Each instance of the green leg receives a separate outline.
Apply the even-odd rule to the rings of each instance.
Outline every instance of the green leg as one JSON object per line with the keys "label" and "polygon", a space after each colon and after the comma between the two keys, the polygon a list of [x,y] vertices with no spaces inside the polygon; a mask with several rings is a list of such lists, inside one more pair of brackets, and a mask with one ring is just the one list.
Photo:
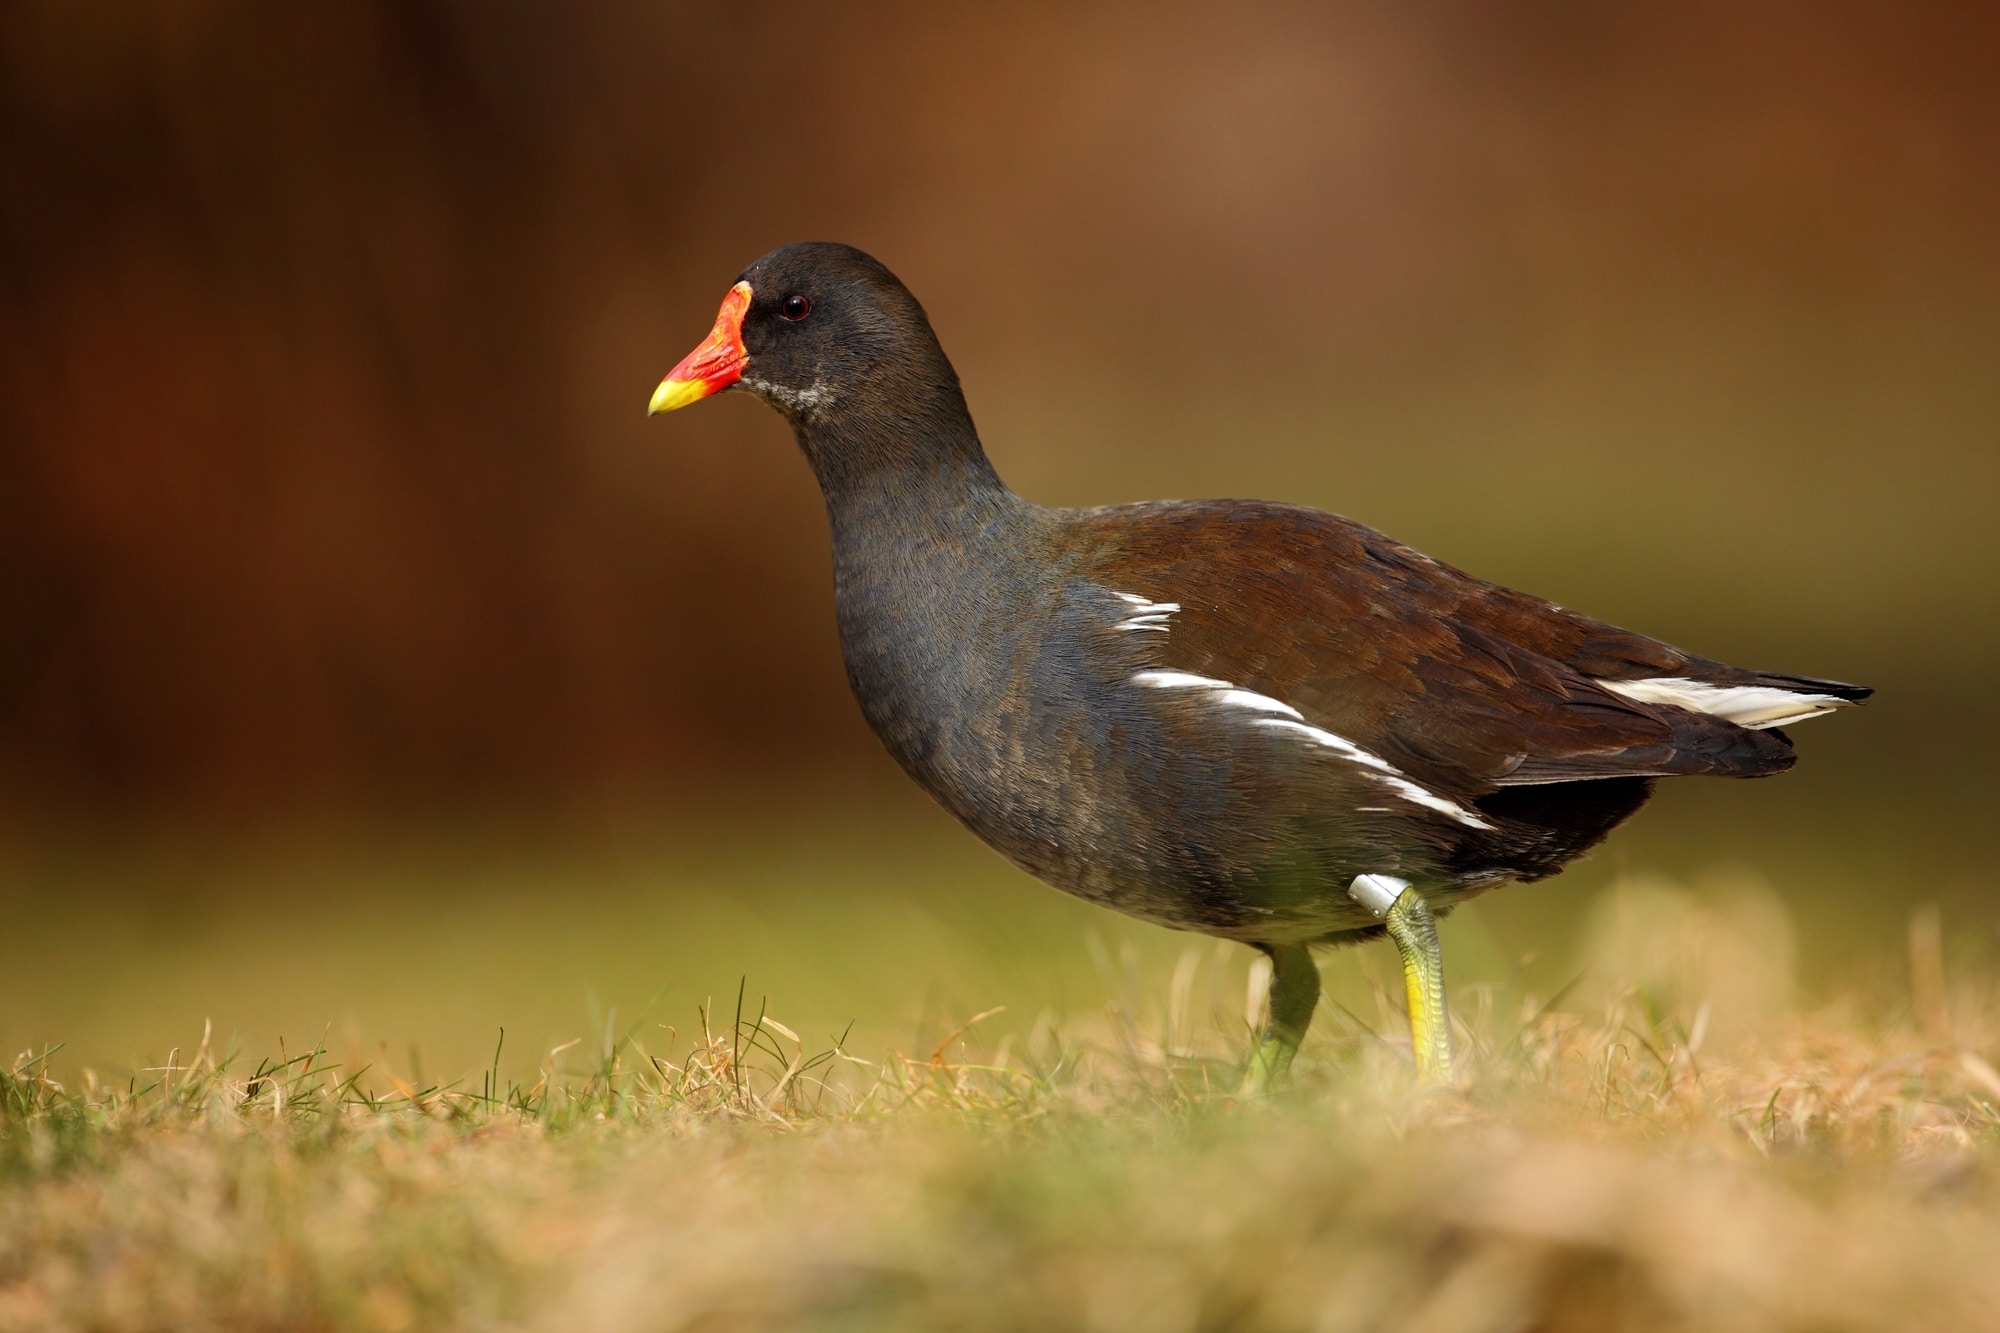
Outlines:
{"label": "green leg", "polygon": [[1349,889],[1350,895],[1380,916],[1399,951],[1403,967],[1414,1057],[1421,1075],[1430,1083],[1449,1084],[1453,1080],[1449,1020],[1444,985],[1441,949],[1434,915],[1420,893],[1406,882],[1391,876],[1371,875],[1359,877]]}
{"label": "green leg", "polygon": [[1254,1050],[1239,1091],[1244,1097],[1268,1095],[1287,1081],[1291,1063],[1310,1023],[1320,992],[1320,978],[1307,945],[1300,943],[1257,945],[1272,961],[1273,971],[1270,993],[1270,1021]]}

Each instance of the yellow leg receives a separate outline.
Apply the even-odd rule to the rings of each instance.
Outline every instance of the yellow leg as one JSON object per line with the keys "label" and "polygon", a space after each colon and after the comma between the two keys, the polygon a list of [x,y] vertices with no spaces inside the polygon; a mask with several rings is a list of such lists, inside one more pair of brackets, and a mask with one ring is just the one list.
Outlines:
{"label": "yellow leg", "polygon": [[1440,944],[1434,915],[1415,887],[1404,888],[1383,920],[1402,957],[1414,1057],[1419,1071],[1427,1081],[1448,1085],[1453,1079],[1449,1018],[1446,1002]]}
{"label": "yellow leg", "polygon": [[1257,946],[1272,960],[1273,970],[1270,992],[1270,1021],[1253,1051],[1240,1088],[1240,1096],[1256,1097],[1270,1094],[1288,1082],[1290,1065],[1307,1030],[1320,993],[1320,978],[1307,945],[1299,943]]}
{"label": "yellow leg", "polygon": [[1452,1081],[1450,1034],[1440,947],[1435,918],[1423,897],[1408,881],[1386,873],[1359,875],[1348,887],[1348,895],[1383,921],[1398,949],[1403,965],[1413,1051],[1419,1071],[1427,1081],[1447,1084]]}

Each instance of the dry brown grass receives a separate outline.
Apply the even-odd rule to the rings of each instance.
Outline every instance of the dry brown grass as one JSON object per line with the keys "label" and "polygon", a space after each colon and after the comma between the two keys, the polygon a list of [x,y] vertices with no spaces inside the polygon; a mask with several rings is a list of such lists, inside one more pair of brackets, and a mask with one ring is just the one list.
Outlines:
{"label": "dry brown grass", "polygon": [[1994,1329],[2000,1320],[2000,991],[1985,974],[1946,978],[1929,925],[1914,929],[1915,996],[1852,997],[1827,1010],[1745,1016],[1725,984],[1778,942],[1694,911],[1663,921],[1641,898],[1607,940],[1652,939],[1655,968],[1628,957],[1633,984],[1546,1001],[1483,991],[1459,996],[1462,1086],[1444,1094],[1413,1087],[1392,1018],[1327,1014],[1289,1098],[1247,1106],[1228,1095],[1241,1021],[1211,1018],[1242,999],[1212,993],[1197,951],[1152,1012],[1128,995],[1084,1031],[1040,1025],[1028,1041],[980,1050],[977,1025],[916,1054],[809,1051],[785,1027],[753,1013],[703,1022],[692,1041],[654,1027],[574,1065],[580,1050],[551,1053],[536,1081],[440,1090],[328,1067],[319,1053],[245,1070],[201,1047],[140,1088],[61,1087],[25,1057],[7,1078],[0,1122],[0,1329],[980,1329],[1179,1330]]}

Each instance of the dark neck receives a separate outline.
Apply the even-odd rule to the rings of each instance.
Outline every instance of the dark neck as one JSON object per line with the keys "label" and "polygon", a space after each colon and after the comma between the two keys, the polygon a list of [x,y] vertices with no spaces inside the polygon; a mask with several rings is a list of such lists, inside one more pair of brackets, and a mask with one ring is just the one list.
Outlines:
{"label": "dark neck", "polygon": [[945,376],[925,383],[906,380],[883,391],[858,393],[852,403],[837,403],[820,412],[793,417],[794,431],[821,487],[838,540],[843,531],[862,524],[881,532],[932,531],[985,525],[1004,512],[1025,504],[1005,486],[987,459],[957,383],[947,368]]}

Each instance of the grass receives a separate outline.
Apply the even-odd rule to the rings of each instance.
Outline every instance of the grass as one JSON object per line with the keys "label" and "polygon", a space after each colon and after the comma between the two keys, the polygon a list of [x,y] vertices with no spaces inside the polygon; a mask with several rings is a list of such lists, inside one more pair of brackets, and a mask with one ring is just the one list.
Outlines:
{"label": "grass", "polygon": [[91,1072],[57,1078],[60,1052],[29,1052],[0,1077],[0,1329],[1076,1329],[1080,1330],[1993,1329],[2000,1319],[2000,977],[1980,964],[1947,971],[1936,919],[1919,913],[1910,931],[1912,986],[1805,1011],[1730,986],[1774,941],[1726,914],[1669,911],[1666,898],[1629,892],[1602,915],[1619,982],[1590,978],[1552,999],[1502,984],[1463,988],[1455,998],[1462,1081],[1448,1093],[1415,1087],[1389,996],[1324,1011],[1291,1095],[1260,1105],[1231,1096],[1247,1020],[1245,978],[1204,947],[1183,952],[1166,986],[1128,987],[1112,968],[1113,998],[1092,1018],[1011,1028],[986,1015],[916,1049],[803,1040],[744,989],[667,1026],[660,1013],[541,1051],[530,1072],[503,1048],[457,1083],[422,1086],[388,1064],[342,1066],[322,1047],[255,1057],[222,1049],[212,1035],[114,1084]]}

